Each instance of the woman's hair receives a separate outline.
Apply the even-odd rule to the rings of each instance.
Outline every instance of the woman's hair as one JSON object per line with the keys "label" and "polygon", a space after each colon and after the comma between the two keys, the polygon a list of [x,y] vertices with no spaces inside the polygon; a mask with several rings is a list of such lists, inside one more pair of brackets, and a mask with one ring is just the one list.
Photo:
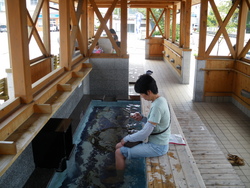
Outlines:
{"label": "woman's hair", "polygon": [[154,79],[154,78],[147,74],[144,74],[139,77],[139,78],[136,82],[134,88],[137,93],[142,93],[147,95],[147,91],[150,90],[152,93],[157,94],[158,94],[158,88],[155,80]]}
{"label": "woman's hair", "polygon": [[115,30],[111,28],[110,31],[112,34],[116,34]]}

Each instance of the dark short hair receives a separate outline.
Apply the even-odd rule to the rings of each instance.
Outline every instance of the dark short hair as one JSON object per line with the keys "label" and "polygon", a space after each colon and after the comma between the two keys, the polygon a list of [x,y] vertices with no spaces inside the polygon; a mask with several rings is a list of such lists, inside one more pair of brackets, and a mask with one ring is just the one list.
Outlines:
{"label": "dark short hair", "polygon": [[151,90],[149,91],[153,92],[151,93],[158,94],[158,88],[155,80],[154,79],[154,78],[147,74],[144,74],[139,77],[139,78],[136,82],[134,88],[137,93],[142,93],[147,95],[147,91]]}
{"label": "dark short hair", "polygon": [[110,31],[112,34],[116,34],[115,30],[111,28]]}

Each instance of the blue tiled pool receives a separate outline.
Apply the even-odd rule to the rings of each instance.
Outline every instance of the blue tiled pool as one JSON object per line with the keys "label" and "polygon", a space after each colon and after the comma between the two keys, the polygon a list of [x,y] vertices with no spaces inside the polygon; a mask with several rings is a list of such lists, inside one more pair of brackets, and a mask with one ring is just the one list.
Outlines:
{"label": "blue tiled pool", "polygon": [[109,170],[106,167],[115,165],[114,150],[115,146],[121,139],[123,137],[128,134],[128,130],[135,129],[141,129],[141,124],[129,118],[129,114],[137,111],[141,111],[139,102],[135,101],[122,101],[114,102],[92,101],[90,106],[87,111],[74,136],[73,141],[76,146],[71,158],[67,162],[67,169],[63,172],[56,172],[48,187],[49,188],[62,188],[66,187],[73,188],[104,188],[108,187],[131,188],[146,188],[146,176],[145,159],[134,159],[126,161],[126,168],[123,183],[111,184],[103,183],[108,177],[115,176],[115,171]]}

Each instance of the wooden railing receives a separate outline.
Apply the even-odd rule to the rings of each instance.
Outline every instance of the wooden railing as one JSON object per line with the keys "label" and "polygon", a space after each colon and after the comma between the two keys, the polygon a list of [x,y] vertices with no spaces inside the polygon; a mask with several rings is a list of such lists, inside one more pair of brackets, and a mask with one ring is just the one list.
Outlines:
{"label": "wooden railing", "polygon": [[63,68],[56,69],[55,71],[36,82],[32,85],[34,97],[33,101],[28,104],[22,104],[20,98],[9,100],[1,106],[0,112],[0,176],[4,174],[5,172],[24,150],[52,116],[71,95],[74,90],[78,88],[79,84],[81,84],[85,77],[89,74],[92,69],[92,65],[88,63],[84,63],[84,59],[75,65],[69,72]]}

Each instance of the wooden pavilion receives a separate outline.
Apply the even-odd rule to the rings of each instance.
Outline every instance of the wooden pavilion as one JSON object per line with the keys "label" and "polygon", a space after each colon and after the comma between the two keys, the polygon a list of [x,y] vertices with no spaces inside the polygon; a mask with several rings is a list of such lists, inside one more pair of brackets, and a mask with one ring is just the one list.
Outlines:
{"label": "wooden pavilion", "polygon": [[[85,100],[85,96],[102,96],[129,99],[128,92],[128,73],[129,55],[127,51],[127,8],[146,8],[146,18],[145,59],[163,59],[169,66],[179,80],[181,85],[189,83],[191,49],[190,40],[191,6],[201,3],[198,49],[196,60],[194,95],[194,101],[231,101],[249,116],[250,112],[250,60],[245,57],[250,48],[250,41],[246,34],[247,17],[250,7],[250,0],[236,0],[223,20],[216,6],[216,0],[187,0],[133,0],[129,1],[121,0],[38,0],[35,11],[32,16],[27,9],[25,1],[21,0],[5,0],[11,67],[8,71],[10,78],[7,84],[13,86],[13,95],[1,106],[0,121],[0,176],[4,176],[7,171],[15,171],[16,166],[20,166],[18,159],[33,154],[25,152],[30,146],[32,141],[51,118],[60,118],[69,117],[77,106],[79,101]],[[58,4],[60,30],[60,58],[56,61],[51,52],[50,17],[50,3]],[[113,19],[112,15],[115,8],[120,8],[120,48],[108,30],[112,27]],[[208,7],[212,9],[218,23],[218,27],[211,42],[206,40]],[[238,9],[237,31],[235,35],[236,42],[232,44],[226,25]],[[99,40],[115,48],[116,53],[107,53],[97,54],[91,53]],[[230,55],[214,55],[212,52],[217,42],[222,36],[225,41]],[[34,38],[41,52],[41,56],[31,59],[29,52],[31,38]],[[36,26],[40,14],[42,14],[42,36],[38,31]],[[154,14],[152,8],[163,9],[159,19]],[[95,31],[94,22],[95,15],[98,19],[101,25]],[[162,36],[154,38],[153,34],[157,28]],[[177,35],[177,13],[180,19],[179,32]],[[27,180],[27,174],[21,173],[19,179]],[[107,8],[105,15],[101,14],[99,8]],[[150,31],[150,18],[154,21],[155,25]],[[164,29],[159,26],[160,19],[164,19]],[[72,127],[73,133],[77,126],[77,121]],[[106,33],[107,37],[101,37],[102,32]],[[76,50],[75,46],[76,40],[78,45]],[[35,167],[31,165],[31,172]]]}

